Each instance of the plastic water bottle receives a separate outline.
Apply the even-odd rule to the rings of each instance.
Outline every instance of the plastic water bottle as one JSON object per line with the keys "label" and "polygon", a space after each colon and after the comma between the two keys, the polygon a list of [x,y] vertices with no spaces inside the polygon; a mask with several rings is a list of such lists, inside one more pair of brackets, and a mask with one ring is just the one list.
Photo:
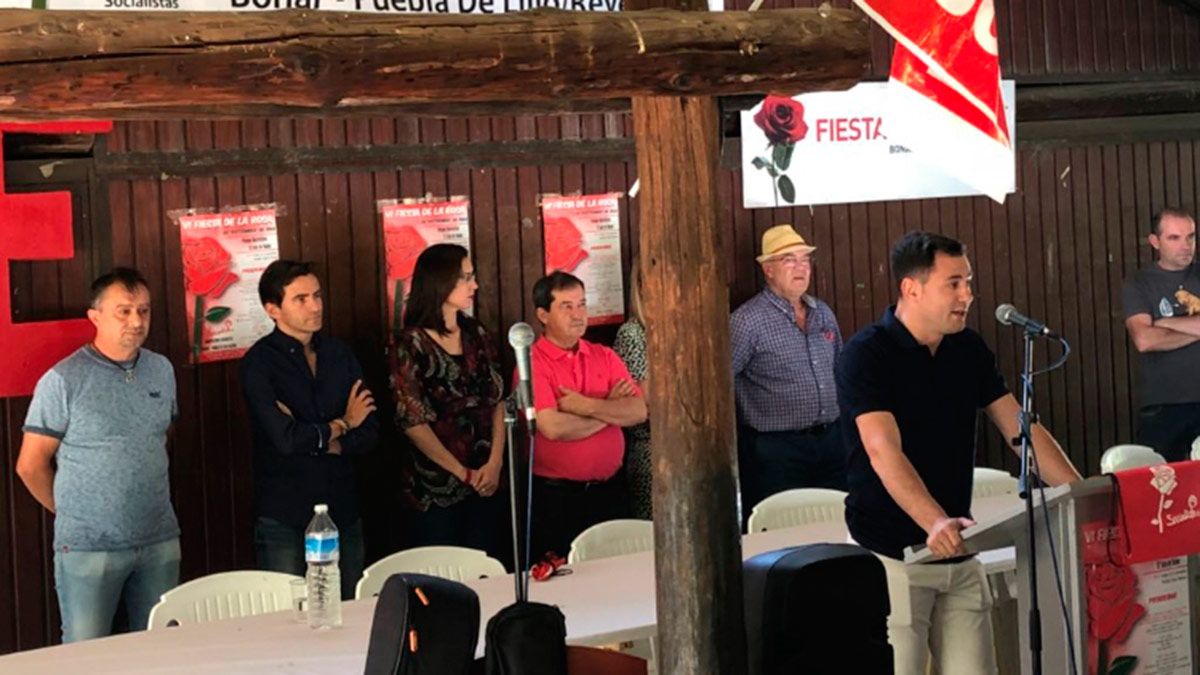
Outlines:
{"label": "plastic water bottle", "polygon": [[337,528],[328,513],[328,505],[318,503],[314,508],[314,515],[305,532],[305,551],[307,566],[307,615],[310,628],[329,628],[340,627],[342,623],[341,608],[341,590],[339,564],[339,537]]}

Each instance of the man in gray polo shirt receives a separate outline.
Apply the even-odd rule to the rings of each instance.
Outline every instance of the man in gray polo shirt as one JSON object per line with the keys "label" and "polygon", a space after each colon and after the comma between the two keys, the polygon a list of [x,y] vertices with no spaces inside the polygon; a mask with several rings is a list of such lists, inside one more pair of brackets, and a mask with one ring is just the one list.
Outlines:
{"label": "man in gray polo shirt", "polygon": [[150,326],[150,296],[145,280],[135,270],[119,268],[93,282],[91,308],[86,313],[96,328],[95,340],[58,363],[39,380],[26,418],[17,472],[33,496],[55,516],[54,573],[62,619],[63,643],[109,635],[118,603],[124,601],[132,630],[145,629],[150,610],[162,594],[177,585],[180,556],[178,523],[170,500],[166,437],[177,411],[176,386],[172,366],[164,356],[141,348]]}
{"label": "man in gray polo shirt", "polygon": [[1137,442],[1152,447],[1170,461],[1186,460],[1191,444],[1200,434],[1200,269],[1196,262],[1196,222],[1190,214],[1176,209],[1166,209],[1156,216],[1148,240],[1157,253],[1157,263],[1141,270],[1124,284],[1123,298],[1127,329],[1140,357],[1139,397],[1140,401],[1137,430]]}

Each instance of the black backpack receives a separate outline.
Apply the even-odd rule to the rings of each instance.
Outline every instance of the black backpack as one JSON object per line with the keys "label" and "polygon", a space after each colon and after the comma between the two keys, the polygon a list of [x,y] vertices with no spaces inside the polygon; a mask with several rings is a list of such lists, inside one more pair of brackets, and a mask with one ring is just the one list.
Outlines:
{"label": "black backpack", "polygon": [[567,666],[565,617],[556,606],[533,602],[520,601],[504,608],[489,620],[486,630],[486,649],[485,653],[486,675],[567,675]]}
{"label": "black backpack", "polygon": [[850,544],[812,544],[763,553],[745,561],[743,578],[749,673],[753,675],[791,675],[797,673],[853,673],[857,675],[892,674],[893,654],[887,639],[886,619],[890,610],[886,577],[882,563],[869,551]]}
{"label": "black backpack", "polygon": [[394,574],[387,579],[379,595],[373,618],[364,675],[468,675],[471,671],[478,638],[480,619],[480,605],[476,592],[459,582],[420,574]]}

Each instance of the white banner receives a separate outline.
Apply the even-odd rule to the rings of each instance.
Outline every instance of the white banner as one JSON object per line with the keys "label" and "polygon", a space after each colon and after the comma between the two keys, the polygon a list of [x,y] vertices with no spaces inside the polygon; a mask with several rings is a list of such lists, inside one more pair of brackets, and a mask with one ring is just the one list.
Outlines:
{"label": "white banner", "polygon": [[[922,160],[920,155],[888,139],[889,92],[887,83],[862,83],[847,91],[810,93],[790,98],[769,96],[752,110],[741,112],[743,203],[745,208],[759,208],[980,195],[980,191]],[[1014,82],[1001,82],[1009,130],[1015,129]],[[1015,165],[1007,192],[1015,192]],[[936,135],[939,128],[930,124],[930,133]]]}
{"label": "white banner", "polygon": [[[46,0],[47,9],[60,10],[123,10],[138,11],[159,10],[196,12],[215,11],[267,11],[291,9],[403,14],[498,14],[546,8],[590,12],[609,12],[622,10],[622,0]],[[722,11],[725,0],[708,0],[710,11]],[[0,7],[7,3],[15,0],[0,0]],[[20,6],[29,8],[29,0]]]}

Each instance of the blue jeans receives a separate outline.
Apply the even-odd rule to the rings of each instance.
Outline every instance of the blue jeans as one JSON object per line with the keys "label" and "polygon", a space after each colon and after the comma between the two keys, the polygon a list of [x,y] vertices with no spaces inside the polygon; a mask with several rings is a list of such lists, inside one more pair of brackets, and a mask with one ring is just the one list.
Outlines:
{"label": "blue jeans", "polygon": [[112,551],[81,551],[56,549],[54,554],[55,582],[62,620],[62,641],[66,643],[110,635],[113,629],[113,619],[119,603],[124,600],[131,630],[142,630],[146,628],[150,611],[162,595],[178,584],[180,556],[179,538],[136,548]]}
{"label": "blue jeans", "polygon": [[[259,516],[255,525],[255,543],[257,564],[260,569],[302,576],[306,574],[304,542],[304,528],[297,529],[276,520]],[[362,575],[364,564],[364,550],[361,519],[339,530],[339,571],[343,600],[353,599],[355,587]]]}

